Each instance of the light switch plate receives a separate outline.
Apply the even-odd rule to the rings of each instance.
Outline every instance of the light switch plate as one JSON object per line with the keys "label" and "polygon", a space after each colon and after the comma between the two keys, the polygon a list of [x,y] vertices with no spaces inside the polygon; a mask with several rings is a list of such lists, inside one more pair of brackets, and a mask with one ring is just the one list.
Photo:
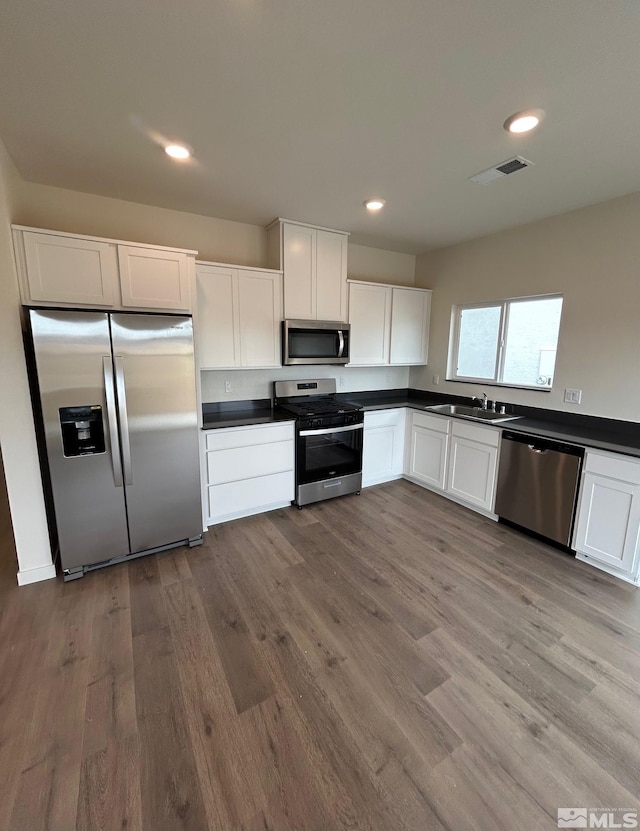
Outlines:
{"label": "light switch plate", "polygon": [[566,388],[564,392],[564,403],[580,404],[581,400],[582,390],[578,389],[572,389]]}

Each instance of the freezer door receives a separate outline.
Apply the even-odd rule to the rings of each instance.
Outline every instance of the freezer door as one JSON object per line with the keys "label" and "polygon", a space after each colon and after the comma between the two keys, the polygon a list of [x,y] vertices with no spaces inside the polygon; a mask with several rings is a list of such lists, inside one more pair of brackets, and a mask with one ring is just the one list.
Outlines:
{"label": "freezer door", "polygon": [[31,310],[29,314],[33,342],[62,567],[68,570],[126,555],[130,552],[117,430],[108,316],[103,313]]}
{"label": "freezer door", "polygon": [[132,553],[189,539],[202,533],[199,456],[192,326],[191,317],[135,314],[111,314],[111,329],[123,455],[123,466]]}

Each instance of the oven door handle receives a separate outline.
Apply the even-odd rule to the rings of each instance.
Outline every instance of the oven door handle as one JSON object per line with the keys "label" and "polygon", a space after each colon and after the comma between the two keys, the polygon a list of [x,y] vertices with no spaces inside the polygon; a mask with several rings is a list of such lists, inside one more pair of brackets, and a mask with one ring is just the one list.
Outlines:
{"label": "oven door handle", "polygon": [[339,345],[337,357],[342,358],[344,354],[345,343],[343,331],[339,329],[337,333],[338,335],[338,343]]}
{"label": "oven door handle", "polygon": [[351,425],[340,427],[321,429],[315,429],[299,431],[299,436],[303,437],[335,433],[339,433],[358,430],[362,430],[365,426],[362,424],[354,424],[356,425]]}

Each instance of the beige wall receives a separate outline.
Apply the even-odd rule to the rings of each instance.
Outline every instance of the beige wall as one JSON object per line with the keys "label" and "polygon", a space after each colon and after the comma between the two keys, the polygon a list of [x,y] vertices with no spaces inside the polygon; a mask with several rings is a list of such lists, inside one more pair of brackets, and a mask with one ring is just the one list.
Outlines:
{"label": "beige wall", "polygon": [[19,186],[18,174],[0,141],[0,443],[4,463],[6,483],[19,566],[18,580],[22,583],[54,576],[45,513],[30,398],[27,380],[20,319],[20,306],[13,258],[10,225],[16,192]]}
{"label": "beige wall", "polygon": [[90,194],[21,181],[19,183],[13,223],[54,230],[198,250],[200,259],[263,267],[266,259],[266,232],[262,227],[207,217]]}
{"label": "beige wall", "polygon": [[350,243],[348,255],[348,274],[350,278],[379,282],[383,282],[404,285],[414,285],[416,264],[416,256],[357,245]]}
{"label": "beige wall", "polygon": [[[564,298],[554,389],[549,392],[486,388],[490,398],[512,403],[636,421],[640,419],[640,194],[634,194],[417,257],[416,285],[434,289],[428,367],[410,371],[411,385],[469,397],[482,391],[482,385],[445,382],[451,308],[455,304],[562,291]],[[566,387],[582,389],[582,405],[563,404],[563,394]],[[439,374],[442,382],[436,388],[432,375]]]}
{"label": "beige wall", "polygon": [[[398,389],[407,387],[409,379],[409,367],[381,367],[359,368],[323,366],[301,366],[267,370],[228,370],[202,371],[202,401],[207,402],[234,401],[238,400],[271,398],[273,389],[273,381],[307,378],[335,378],[338,392],[351,392],[375,389]],[[229,381],[231,386],[229,394],[225,390],[225,381]]]}
{"label": "beige wall", "polygon": [[[266,231],[264,227],[219,219],[27,182],[16,175],[13,223],[34,227],[198,250],[198,259],[261,267],[267,266]],[[349,276],[374,281],[414,285],[416,256],[349,244]]]}

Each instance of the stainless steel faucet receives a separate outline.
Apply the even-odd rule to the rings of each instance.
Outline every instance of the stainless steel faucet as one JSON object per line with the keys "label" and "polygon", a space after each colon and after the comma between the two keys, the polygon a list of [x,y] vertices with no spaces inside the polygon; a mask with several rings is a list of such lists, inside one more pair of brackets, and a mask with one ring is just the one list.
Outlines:
{"label": "stainless steel faucet", "polygon": [[488,397],[485,391],[482,394],[482,400],[476,396],[472,396],[472,403],[477,400],[480,404],[482,410],[487,411],[488,409]]}

